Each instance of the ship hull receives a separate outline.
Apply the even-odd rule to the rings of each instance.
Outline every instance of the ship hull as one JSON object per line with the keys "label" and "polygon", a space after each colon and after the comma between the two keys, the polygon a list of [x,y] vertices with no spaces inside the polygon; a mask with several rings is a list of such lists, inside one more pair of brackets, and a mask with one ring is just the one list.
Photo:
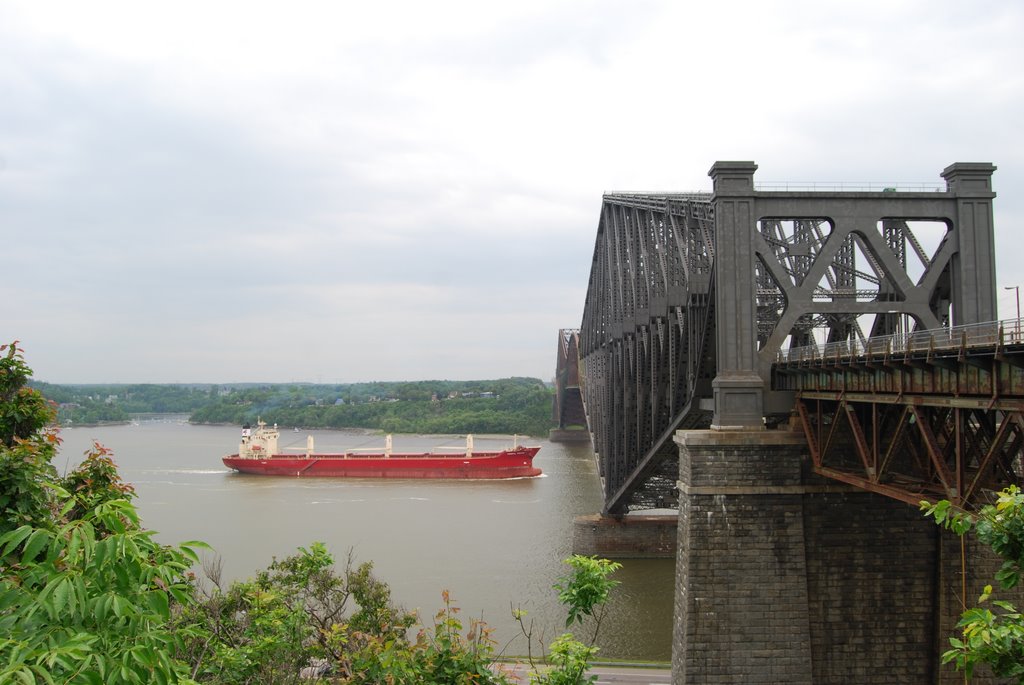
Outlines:
{"label": "ship hull", "polygon": [[225,466],[241,473],[262,475],[300,477],[391,478],[416,479],[501,479],[541,476],[541,470],[532,465],[532,460],[539,448],[521,448],[496,452],[478,452],[468,456],[464,454],[390,454],[317,454],[298,456],[278,453],[266,458],[249,458],[233,455],[222,458]]}

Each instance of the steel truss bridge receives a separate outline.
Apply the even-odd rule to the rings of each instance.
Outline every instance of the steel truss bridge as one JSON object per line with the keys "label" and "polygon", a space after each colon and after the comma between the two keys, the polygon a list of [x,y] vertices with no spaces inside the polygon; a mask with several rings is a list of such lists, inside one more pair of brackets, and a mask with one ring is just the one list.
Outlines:
{"label": "steel truss bridge", "polygon": [[[1020,480],[1020,453],[1024,442],[1022,354],[1018,323],[975,325],[996,320],[991,163],[956,163],[941,172],[945,185],[856,189],[773,190],[754,187],[754,162],[718,162],[711,168],[712,193],[606,193],[603,199],[582,323],[579,331],[560,332],[560,344],[578,346],[579,391],[605,487],[604,513],[617,516],[631,510],[677,506],[678,451],[672,436],[680,429],[761,430],[792,422],[804,430],[817,473],[907,501],[940,495],[968,507],[988,489]],[[560,390],[562,413],[573,399]],[[571,366],[560,357],[560,373]]]}

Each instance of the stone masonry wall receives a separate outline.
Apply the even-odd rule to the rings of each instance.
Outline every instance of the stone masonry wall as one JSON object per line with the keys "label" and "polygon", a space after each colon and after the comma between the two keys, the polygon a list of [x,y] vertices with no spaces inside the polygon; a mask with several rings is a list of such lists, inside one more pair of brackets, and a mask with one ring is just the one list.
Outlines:
{"label": "stone masonry wall", "polygon": [[939,665],[933,641],[937,611],[935,603],[938,527],[911,505],[867,492],[804,495],[804,526],[807,556],[807,578],[814,685],[934,683]]}
{"label": "stone masonry wall", "polygon": [[[985,584],[993,583],[999,560],[970,536],[961,551],[960,539],[935,525],[909,504],[820,479],[808,472],[802,435],[780,431],[687,431],[675,436],[680,448],[680,493],[673,654],[673,685],[712,685],[770,683],[828,685],[913,683],[947,685],[963,682],[963,674],[939,663],[965,602],[972,607]],[[976,685],[998,683],[983,669],[970,681]],[[1020,605],[1022,592],[999,594]]]}
{"label": "stone masonry wall", "polygon": [[800,435],[771,431],[745,433],[706,431],[680,433],[680,512],[677,565],[677,588],[673,653],[673,681],[676,685],[691,684],[714,685],[767,683],[812,684],[809,654],[811,650],[807,609],[803,519],[800,490]]}
{"label": "stone masonry wall", "polygon": [[633,558],[676,558],[677,516],[629,515],[618,519],[595,514],[579,516],[574,519],[573,536],[573,553],[588,556],[595,555],[610,559]]}

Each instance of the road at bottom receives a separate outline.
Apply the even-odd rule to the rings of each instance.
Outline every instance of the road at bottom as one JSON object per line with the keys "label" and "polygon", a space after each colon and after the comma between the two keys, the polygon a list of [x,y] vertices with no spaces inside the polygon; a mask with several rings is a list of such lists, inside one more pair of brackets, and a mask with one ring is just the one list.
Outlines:
{"label": "road at bottom", "polygon": [[[671,683],[671,670],[667,668],[646,668],[607,666],[596,666],[588,671],[588,675],[597,675],[597,685],[661,685]],[[528,667],[520,664],[501,664],[499,668],[509,679],[511,683],[522,684],[529,683]]]}

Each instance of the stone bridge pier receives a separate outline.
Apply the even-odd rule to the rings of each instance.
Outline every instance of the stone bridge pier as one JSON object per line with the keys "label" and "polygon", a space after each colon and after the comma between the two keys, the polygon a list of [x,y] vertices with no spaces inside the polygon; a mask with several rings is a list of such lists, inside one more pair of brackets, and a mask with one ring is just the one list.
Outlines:
{"label": "stone bridge pier", "polygon": [[[680,507],[677,548],[677,579],[673,652],[673,684],[680,685],[783,683],[790,685],[929,683],[964,683],[963,675],[940,663],[966,599],[972,606],[984,585],[991,582],[998,565],[988,551],[935,525],[906,503],[817,477],[809,471],[804,435],[790,430],[715,431],[678,431]],[[997,682],[976,673],[973,683]]]}

